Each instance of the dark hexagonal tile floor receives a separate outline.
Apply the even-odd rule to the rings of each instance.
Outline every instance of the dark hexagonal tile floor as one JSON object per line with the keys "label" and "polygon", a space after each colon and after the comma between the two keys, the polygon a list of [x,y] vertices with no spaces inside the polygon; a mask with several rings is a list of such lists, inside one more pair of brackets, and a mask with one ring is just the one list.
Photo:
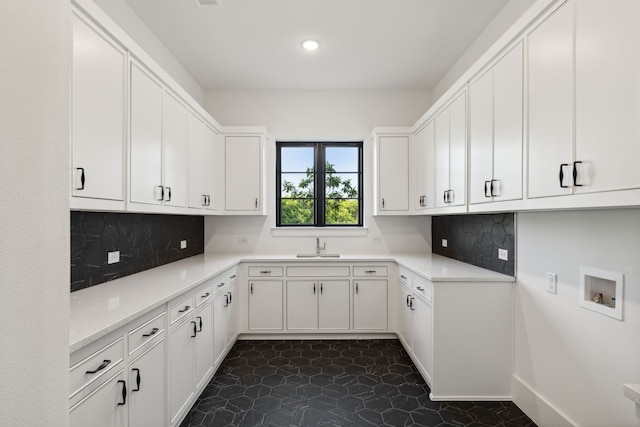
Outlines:
{"label": "dark hexagonal tile floor", "polygon": [[307,340],[301,341],[238,341],[179,427],[264,426],[274,427],[293,426],[399,426],[466,427],[496,426],[505,427],[535,427],[534,423],[511,402],[434,402],[429,399],[429,389],[399,342],[395,340]]}

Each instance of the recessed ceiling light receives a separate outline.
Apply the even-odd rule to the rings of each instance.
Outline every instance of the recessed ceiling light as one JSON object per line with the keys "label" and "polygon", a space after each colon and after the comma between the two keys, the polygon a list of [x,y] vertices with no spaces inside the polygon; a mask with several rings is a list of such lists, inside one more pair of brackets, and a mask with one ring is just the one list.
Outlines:
{"label": "recessed ceiling light", "polygon": [[309,39],[302,42],[302,47],[306,50],[310,51],[314,51],[318,49],[320,45],[318,41]]}

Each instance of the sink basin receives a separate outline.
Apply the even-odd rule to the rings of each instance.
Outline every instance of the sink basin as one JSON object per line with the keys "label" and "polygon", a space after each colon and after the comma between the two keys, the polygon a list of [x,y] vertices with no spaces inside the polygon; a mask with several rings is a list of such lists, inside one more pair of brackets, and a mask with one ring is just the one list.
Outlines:
{"label": "sink basin", "polygon": [[328,254],[325,253],[321,254],[297,254],[296,257],[299,258],[338,258],[341,256],[338,254]]}

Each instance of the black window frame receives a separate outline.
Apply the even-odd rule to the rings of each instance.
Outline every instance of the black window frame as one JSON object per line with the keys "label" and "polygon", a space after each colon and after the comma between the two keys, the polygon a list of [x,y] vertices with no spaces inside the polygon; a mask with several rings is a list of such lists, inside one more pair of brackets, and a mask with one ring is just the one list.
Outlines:
{"label": "black window frame", "polygon": [[[291,227],[295,227],[299,228],[306,227],[310,228],[319,227],[363,227],[364,194],[363,145],[363,141],[325,142],[318,141],[304,142],[276,141],[276,227],[286,228]],[[315,175],[314,182],[314,224],[283,224],[281,219],[282,209],[282,185],[281,152],[281,147],[312,147],[314,150],[314,171]],[[330,147],[346,147],[344,146],[358,148],[358,171],[337,171],[334,173],[357,173],[358,177],[358,220],[357,224],[326,224],[325,212],[326,200],[326,192],[325,179],[326,175],[325,148]],[[324,179],[317,179],[321,177]]]}

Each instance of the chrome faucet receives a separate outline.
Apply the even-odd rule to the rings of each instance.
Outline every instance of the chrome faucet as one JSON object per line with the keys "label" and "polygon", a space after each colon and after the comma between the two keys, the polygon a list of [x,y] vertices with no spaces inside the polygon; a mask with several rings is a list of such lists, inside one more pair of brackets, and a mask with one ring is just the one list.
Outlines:
{"label": "chrome faucet", "polygon": [[322,251],[326,250],[326,242],[322,245],[324,246],[320,246],[320,240],[319,236],[316,236],[316,255],[320,255]]}

